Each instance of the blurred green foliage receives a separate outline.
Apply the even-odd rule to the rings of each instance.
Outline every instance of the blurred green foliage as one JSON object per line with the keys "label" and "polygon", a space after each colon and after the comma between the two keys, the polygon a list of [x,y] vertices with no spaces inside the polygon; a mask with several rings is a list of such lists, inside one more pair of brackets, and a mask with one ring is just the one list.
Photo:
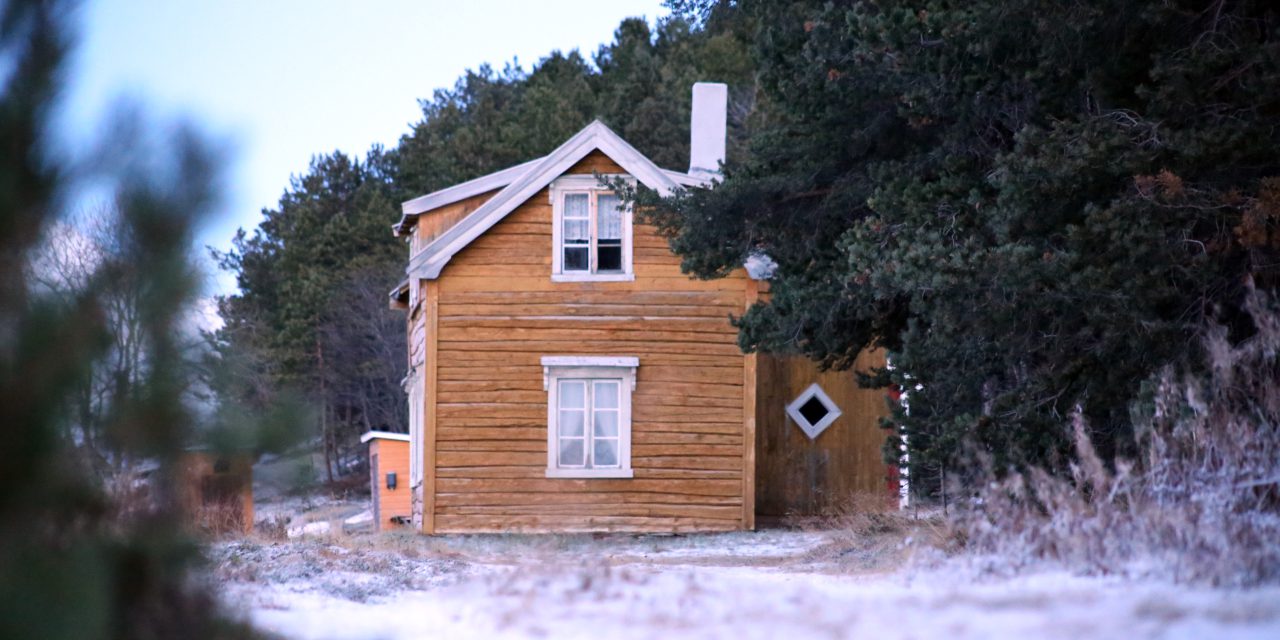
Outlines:
{"label": "blurred green foliage", "polygon": [[[73,161],[52,146],[49,126],[72,41],[73,6],[55,0],[10,0],[0,4],[0,55],[5,72],[0,97],[0,378],[0,425],[5,430],[0,450],[0,638],[252,638],[252,630],[226,617],[212,590],[195,571],[200,559],[197,543],[186,533],[178,499],[176,457],[193,442],[195,419],[187,398],[194,376],[182,351],[182,320],[198,287],[189,258],[192,222],[209,209],[216,195],[217,155],[187,126],[159,130],[138,117],[116,123],[99,151]],[[73,455],[77,444],[68,424],[75,416],[73,401],[92,380],[92,369],[111,347],[118,327],[107,321],[100,292],[108,289],[130,273],[138,296],[136,338],[145,343],[145,366],[137,377],[112,389],[103,429],[118,457],[157,464],[146,499],[93,473]],[[70,297],[31,287],[30,251],[52,231],[62,203],[74,200],[83,184],[108,185],[119,207],[120,251],[99,261],[90,276],[95,284]]]}

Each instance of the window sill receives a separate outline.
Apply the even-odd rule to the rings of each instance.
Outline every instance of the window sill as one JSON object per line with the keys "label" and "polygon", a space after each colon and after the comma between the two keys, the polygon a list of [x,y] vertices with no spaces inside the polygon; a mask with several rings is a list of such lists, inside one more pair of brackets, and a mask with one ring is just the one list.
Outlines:
{"label": "window sill", "polygon": [[564,274],[552,274],[551,278],[552,282],[630,282],[635,280],[635,273],[610,273],[608,274],[570,273]]}
{"label": "window sill", "polygon": [[633,478],[633,469],[559,469],[547,468],[545,477],[550,478]]}

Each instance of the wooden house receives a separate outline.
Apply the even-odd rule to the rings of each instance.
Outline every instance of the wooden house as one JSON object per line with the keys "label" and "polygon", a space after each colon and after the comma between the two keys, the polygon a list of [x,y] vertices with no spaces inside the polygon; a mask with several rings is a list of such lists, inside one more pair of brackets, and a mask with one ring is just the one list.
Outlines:
{"label": "wooden house", "polygon": [[410,472],[414,522],[425,533],[532,531],[684,532],[753,529],[756,516],[818,513],[861,491],[887,492],[878,419],[886,410],[883,394],[856,388],[852,373],[821,373],[805,359],[741,353],[730,319],[767,294],[767,274],[743,269],[711,282],[689,278],[657,230],[640,222],[603,183],[617,178],[662,192],[711,187],[725,155],[726,86],[699,82],[694,88],[690,169],[681,172],[660,168],[602,123],[593,122],[548,155],[409,201],[395,230],[411,247],[406,280],[392,292],[392,304],[408,312]]}
{"label": "wooden house", "polygon": [[382,431],[370,431],[361,436],[361,442],[368,444],[372,512],[375,531],[389,530],[399,524],[410,522],[411,504],[409,482],[409,435]]}

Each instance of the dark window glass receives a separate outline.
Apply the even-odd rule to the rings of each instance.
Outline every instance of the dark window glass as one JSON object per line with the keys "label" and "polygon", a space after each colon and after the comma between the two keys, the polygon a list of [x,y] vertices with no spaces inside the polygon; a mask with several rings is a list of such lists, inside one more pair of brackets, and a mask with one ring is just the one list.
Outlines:
{"label": "dark window glass", "polygon": [[621,240],[606,240],[602,239],[598,241],[597,250],[597,267],[598,271],[622,271],[622,263]]}
{"label": "dark window glass", "polygon": [[564,258],[563,271],[586,271],[589,267],[589,249],[586,245],[576,246],[571,245],[564,248]]}
{"label": "dark window glass", "polygon": [[829,412],[825,405],[815,396],[804,403],[799,409],[800,414],[812,425],[814,425],[821,421]]}

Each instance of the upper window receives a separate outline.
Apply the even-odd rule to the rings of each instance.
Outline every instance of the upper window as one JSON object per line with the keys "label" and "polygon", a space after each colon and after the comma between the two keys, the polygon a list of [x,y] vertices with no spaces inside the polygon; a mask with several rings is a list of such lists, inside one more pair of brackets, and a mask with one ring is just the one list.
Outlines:
{"label": "upper window", "polygon": [[553,182],[550,189],[554,215],[553,240],[553,281],[612,281],[633,279],[631,240],[631,212],[614,192],[599,186],[599,181],[594,175],[571,175],[562,177]]}
{"label": "upper window", "polygon": [[632,477],[630,462],[631,398],[638,359],[631,357],[568,357],[543,357],[545,385],[548,392],[548,452],[547,477]]}

